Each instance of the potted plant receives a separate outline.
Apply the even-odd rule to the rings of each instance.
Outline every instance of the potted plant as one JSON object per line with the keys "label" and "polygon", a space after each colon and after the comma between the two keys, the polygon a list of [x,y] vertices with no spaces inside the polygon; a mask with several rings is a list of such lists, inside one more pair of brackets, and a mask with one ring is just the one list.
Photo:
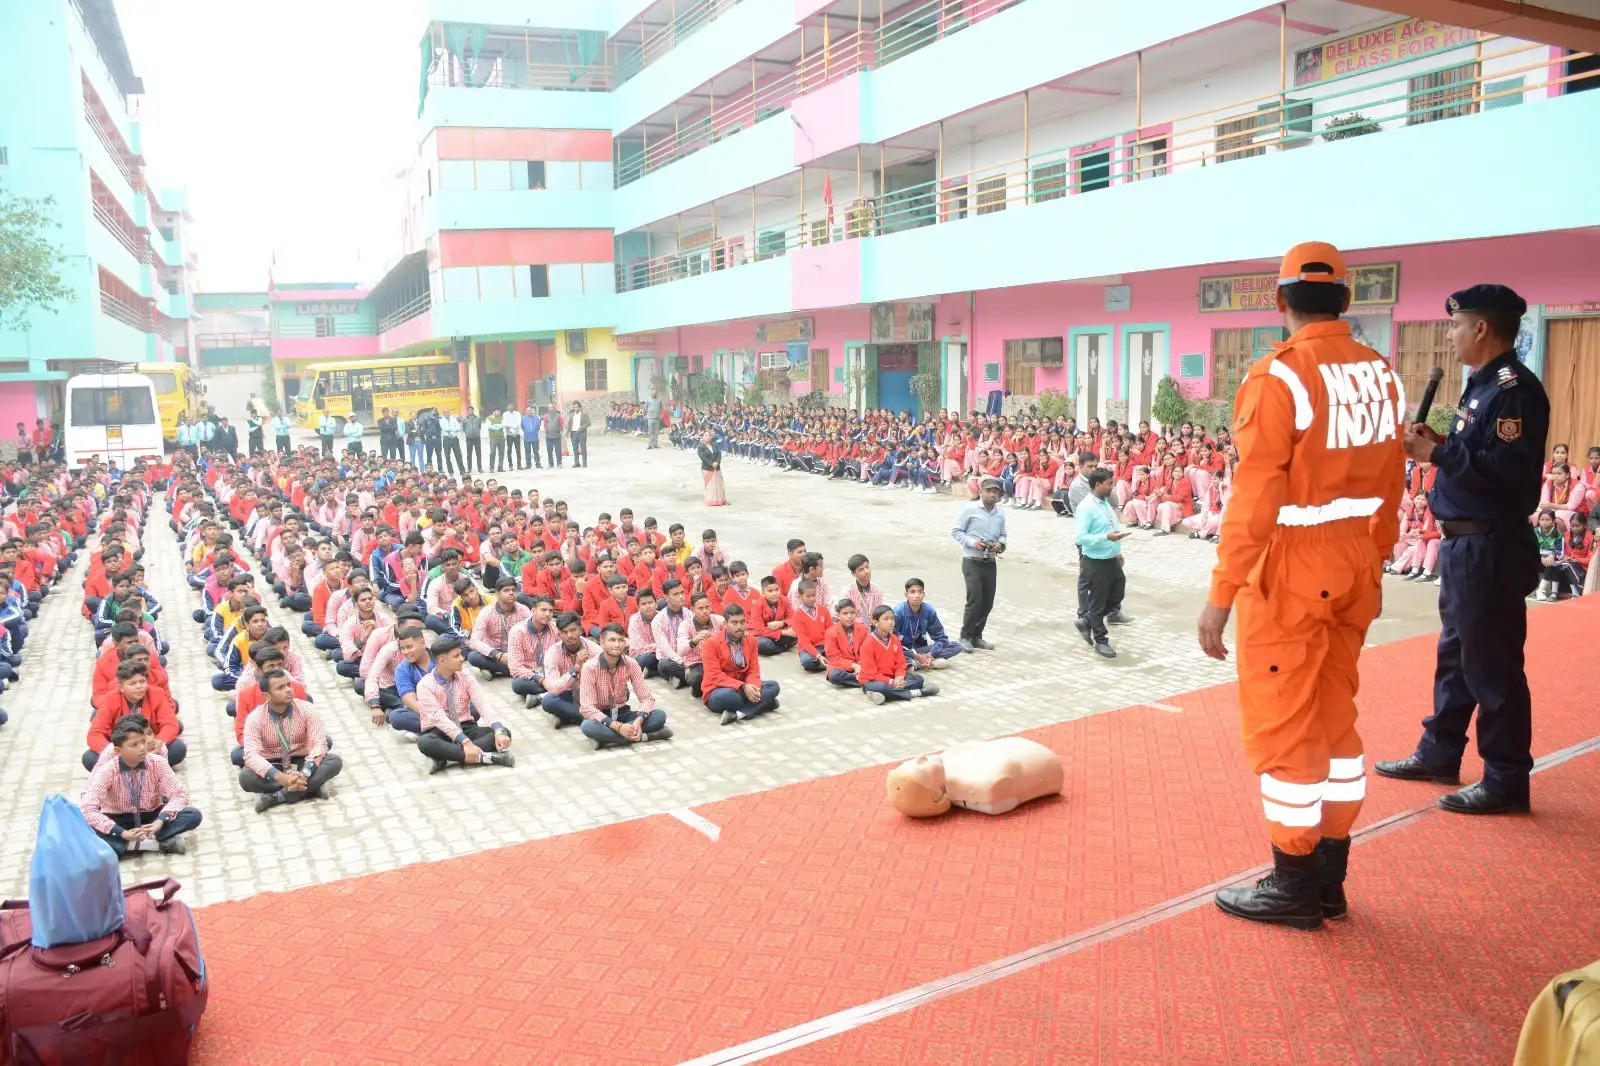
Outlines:
{"label": "potted plant", "polygon": [[1380,132],[1381,126],[1360,112],[1353,113],[1332,119],[1326,126],[1322,135],[1323,139],[1328,142]]}

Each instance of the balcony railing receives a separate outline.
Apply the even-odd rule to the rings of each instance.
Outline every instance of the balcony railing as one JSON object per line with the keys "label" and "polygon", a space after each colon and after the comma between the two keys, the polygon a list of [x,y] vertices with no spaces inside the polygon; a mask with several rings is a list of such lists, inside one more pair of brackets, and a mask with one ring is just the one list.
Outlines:
{"label": "balcony railing", "polygon": [[118,217],[106,205],[97,199],[93,205],[93,214],[103,227],[115,237],[138,262],[149,262],[148,245],[144,243],[138,231],[129,227],[124,219]]}
{"label": "balcony railing", "polygon": [[291,338],[322,338],[375,336],[379,331],[378,324],[367,322],[349,322],[334,320],[326,323],[310,322],[296,322],[278,323],[273,332],[273,336]]}
{"label": "balcony railing", "polygon": [[[750,231],[716,235],[709,245],[617,265],[617,291],[631,291],[784,255],[791,250],[845,240],[870,238],[1100,191],[1116,185],[1162,178],[1178,172],[1229,164],[1273,152],[1296,150],[1429,122],[1445,120],[1512,103],[1546,101],[1550,93],[1584,79],[1600,80],[1600,70],[1551,78],[1547,46],[1525,45],[1470,60],[1464,67],[1472,76],[1415,89],[1407,75],[1383,83],[1287,98],[1275,93],[1142,126],[1140,130],[1109,131],[1088,143],[1109,146],[1086,152],[1081,145],[1060,147],[879,195],[848,200]],[[1516,69],[1497,68],[1487,77],[1481,73],[1483,60],[1515,59]],[[1514,80],[1515,87],[1490,89]]]}
{"label": "balcony railing", "polygon": [[610,71],[604,66],[575,67],[567,64],[524,62],[508,55],[490,55],[478,60],[469,74],[458,61],[439,61],[428,74],[428,86],[435,87],[494,88],[594,92],[612,88]]}
{"label": "balcony railing", "polygon": [[742,0],[690,0],[675,6],[673,20],[646,36],[640,43],[616,54],[612,62],[613,80],[615,85],[621,85],[663,56],[671,52],[683,40],[738,5]]}
{"label": "balcony railing", "polygon": [[[619,188],[761,121],[786,111],[794,99],[859,71],[881,68],[1018,4],[1025,0],[929,0],[886,21],[881,27],[856,29],[848,18],[830,22],[827,43],[808,41],[814,47],[790,70],[721,105],[681,123],[675,131],[652,144],[647,141],[639,154],[620,161],[614,181]],[[830,28],[838,25],[837,36]]]}
{"label": "balcony railing", "polygon": [[143,187],[143,179],[135,156],[106,118],[103,105],[87,77],[81,78],[85,119],[130,187],[136,191]]}
{"label": "balcony railing", "polygon": [[148,304],[141,306],[132,305],[102,289],[100,295],[101,309],[104,314],[143,332],[150,333],[155,332],[155,320],[153,307]]}
{"label": "balcony railing", "polygon": [[252,332],[204,333],[196,335],[196,344],[199,349],[207,349],[268,348],[271,344],[271,334],[265,330]]}
{"label": "balcony railing", "polygon": [[407,303],[379,317],[378,332],[385,332],[411,319],[428,312],[431,308],[431,293],[425,290]]}

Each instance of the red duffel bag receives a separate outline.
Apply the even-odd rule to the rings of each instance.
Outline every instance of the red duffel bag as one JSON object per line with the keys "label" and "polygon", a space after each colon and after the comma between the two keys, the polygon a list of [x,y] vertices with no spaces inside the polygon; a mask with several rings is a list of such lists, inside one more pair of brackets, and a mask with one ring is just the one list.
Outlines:
{"label": "red duffel bag", "polygon": [[[26,900],[0,903],[0,1066],[179,1066],[186,1062],[194,1031],[207,1003],[208,989],[205,967],[191,910],[175,897],[180,885],[170,878],[124,889],[126,918],[122,928],[97,940],[47,949],[33,948]],[[149,893],[159,889],[159,900]]]}

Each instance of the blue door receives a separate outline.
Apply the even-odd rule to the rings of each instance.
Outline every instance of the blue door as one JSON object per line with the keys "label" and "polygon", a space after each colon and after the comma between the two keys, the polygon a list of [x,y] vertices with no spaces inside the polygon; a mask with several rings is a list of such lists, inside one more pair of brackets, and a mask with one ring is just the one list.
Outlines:
{"label": "blue door", "polygon": [[913,375],[913,371],[880,371],[878,380],[879,401],[878,405],[895,413],[908,410],[914,417],[919,415],[918,404],[910,388],[910,382]]}

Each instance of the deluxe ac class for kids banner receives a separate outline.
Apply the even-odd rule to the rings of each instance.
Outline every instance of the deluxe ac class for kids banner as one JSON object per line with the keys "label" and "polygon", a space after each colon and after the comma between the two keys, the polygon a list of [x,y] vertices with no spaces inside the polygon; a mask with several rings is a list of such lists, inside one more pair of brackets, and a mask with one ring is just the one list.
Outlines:
{"label": "deluxe ac class for kids banner", "polygon": [[1294,85],[1300,86],[1403,62],[1478,40],[1478,31],[1451,26],[1428,19],[1414,18],[1364,31],[1297,51],[1294,70]]}

